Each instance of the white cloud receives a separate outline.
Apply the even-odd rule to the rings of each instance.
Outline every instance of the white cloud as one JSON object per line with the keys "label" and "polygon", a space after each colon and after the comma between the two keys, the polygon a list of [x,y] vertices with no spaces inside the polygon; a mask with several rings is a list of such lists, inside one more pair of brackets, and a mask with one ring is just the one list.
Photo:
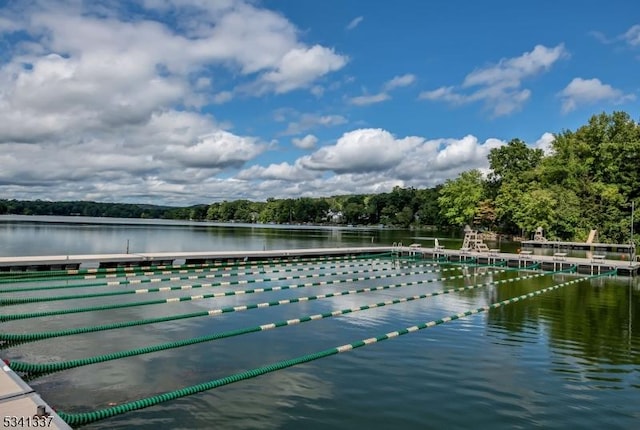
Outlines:
{"label": "white cloud", "polygon": [[486,109],[491,110],[493,116],[504,116],[519,110],[530,97],[531,93],[530,89],[522,89],[522,81],[548,70],[555,62],[568,55],[565,47],[561,44],[553,48],[537,45],[532,51],[524,53],[518,57],[503,59],[496,64],[478,69],[468,74],[458,89],[450,86],[422,92],[418,99],[429,100],[441,100],[456,105],[465,104],[478,101],[484,102]]}
{"label": "white cloud", "polygon": [[275,180],[295,182],[309,180],[319,176],[318,172],[313,172],[303,168],[299,164],[293,165],[285,162],[277,164],[271,164],[266,167],[255,165],[239,172],[235,178],[245,180]]}
{"label": "white cloud", "polygon": [[596,78],[591,79],[575,78],[558,94],[562,101],[562,111],[566,113],[576,109],[580,105],[587,105],[599,102],[609,101],[615,104],[620,104],[629,101],[635,100],[635,94],[626,94],[621,91],[607,84],[603,84],[600,80]]}
{"label": "white cloud", "polygon": [[310,149],[314,147],[318,141],[317,137],[311,134],[309,134],[302,138],[294,138],[293,137],[292,142],[296,147],[304,149]]}
{"label": "white cloud", "polygon": [[[343,116],[334,114],[325,115],[311,114],[307,113],[303,114],[298,114],[294,111],[289,113],[297,117],[295,121],[289,122],[286,130],[281,135],[293,135],[300,134],[306,131],[320,127],[331,127],[347,123],[347,119]],[[285,120],[287,112],[279,111],[278,116],[281,120]]]}
{"label": "white cloud", "polygon": [[0,16],[0,33],[10,33],[16,31],[20,29],[20,25],[13,21],[5,17]]}
{"label": "white cloud", "polygon": [[250,138],[237,136],[228,132],[219,130],[210,134],[198,137],[196,141],[191,144],[183,145],[169,145],[166,149],[166,154],[170,157],[177,160],[184,165],[190,167],[216,168],[239,167],[247,161],[253,158],[264,150],[264,145],[257,144],[254,138]]}
{"label": "white cloud", "polygon": [[380,93],[371,95],[365,95],[353,97],[348,99],[348,102],[353,105],[360,106],[365,106],[380,103],[390,99],[390,95],[385,92]]}
{"label": "white cloud", "polygon": [[546,132],[533,144],[534,148],[543,150],[546,155],[550,154],[553,150],[552,144],[555,140],[555,136],[550,132]]}
{"label": "white cloud", "polygon": [[277,93],[284,93],[294,89],[306,87],[319,77],[333,71],[341,69],[347,63],[347,57],[336,54],[334,50],[318,45],[308,48],[295,48],[286,53],[279,62],[275,70],[263,74],[260,80],[261,84],[259,92],[263,92],[267,89],[271,89]]}
{"label": "white cloud", "polygon": [[470,135],[459,139],[453,138],[428,140],[415,136],[396,138],[387,131],[379,129],[360,129],[346,133],[333,145],[326,146],[307,156],[300,157],[292,164],[285,163],[251,167],[242,171],[238,178],[252,182],[256,190],[263,190],[267,195],[277,197],[322,196],[342,194],[388,192],[395,186],[431,187],[457,176],[460,172],[476,168],[486,172],[489,167],[487,157],[490,150],[504,145],[503,140],[489,139],[483,142]]}
{"label": "white cloud", "polygon": [[382,90],[376,94],[366,94],[349,98],[347,98],[347,102],[352,105],[361,106],[366,106],[383,102],[387,100],[391,99],[389,92],[400,87],[404,87],[412,84],[416,78],[414,74],[404,74],[406,75],[396,76],[388,81],[382,86]]}
{"label": "white cloud", "polygon": [[323,96],[325,90],[323,86],[319,85],[314,85],[310,90],[311,93],[318,98],[319,98]]}
{"label": "white cloud", "polygon": [[603,33],[599,31],[591,31],[590,34],[600,42],[604,44],[610,44],[622,42],[628,44],[631,48],[640,47],[640,24],[635,24],[630,27],[627,31],[614,37],[608,37]]}
{"label": "white cloud", "polygon": [[212,100],[214,104],[223,104],[228,102],[232,100],[233,98],[233,93],[229,91],[221,91],[213,96]]}
{"label": "white cloud", "polygon": [[300,162],[302,166],[315,170],[331,170],[338,173],[359,173],[389,168],[399,162],[405,155],[406,150],[420,143],[421,139],[416,137],[409,137],[399,140],[394,138],[389,132],[379,129],[359,129],[344,134],[335,145],[322,147],[313,154],[301,158]]}
{"label": "white cloud", "polygon": [[636,47],[640,46],[640,24],[636,24],[629,28],[621,37],[631,46]]}
{"label": "white cloud", "polygon": [[[213,105],[229,102],[239,90],[222,86],[230,82],[256,87],[261,92],[281,93],[314,86],[316,80],[344,66],[348,58],[326,46],[303,43],[298,29],[281,14],[265,9],[253,1],[232,0],[211,2],[180,0],[145,0],[140,6],[154,10],[153,14],[128,14],[117,3],[69,2],[30,2],[2,9],[0,32],[22,31],[22,42],[9,45],[0,67],[0,189],[5,197],[32,198],[50,195],[56,198],[192,203],[218,197],[262,196],[244,181],[215,178],[224,170],[235,170],[271,147],[253,137],[236,135],[223,129],[227,126],[206,113]],[[342,116],[299,117],[299,128],[346,123]]]}
{"label": "white cloud", "polygon": [[390,91],[397,88],[402,87],[408,86],[415,82],[416,78],[414,74],[404,74],[406,75],[396,76],[386,83],[385,82],[384,89],[386,91]]}
{"label": "white cloud", "polygon": [[359,16],[350,21],[346,28],[348,30],[352,30],[356,28],[363,20],[364,19],[363,16]]}

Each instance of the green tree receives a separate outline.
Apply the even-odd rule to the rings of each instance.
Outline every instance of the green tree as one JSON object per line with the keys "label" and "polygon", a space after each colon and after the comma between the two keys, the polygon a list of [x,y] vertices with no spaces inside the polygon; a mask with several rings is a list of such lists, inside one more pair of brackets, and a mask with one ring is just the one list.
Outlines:
{"label": "green tree", "polygon": [[482,174],[477,170],[472,170],[461,173],[455,180],[447,180],[441,190],[438,200],[442,214],[452,226],[463,226],[466,224],[471,224],[475,216],[478,204],[482,200],[483,194],[483,181]]}

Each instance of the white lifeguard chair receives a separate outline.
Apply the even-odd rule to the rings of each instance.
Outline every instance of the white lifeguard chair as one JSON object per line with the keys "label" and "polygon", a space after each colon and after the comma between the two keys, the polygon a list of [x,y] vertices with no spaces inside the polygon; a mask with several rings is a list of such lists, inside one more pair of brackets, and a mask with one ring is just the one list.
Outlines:
{"label": "white lifeguard chair", "polygon": [[465,227],[465,236],[463,242],[462,251],[489,252],[489,248],[483,241],[480,237],[478,232],[471,229],[467,224]]}
{"label": "white lifeguard chair", "polygon": [[544,237],[543,233],[543,229],[542,227],[538,227],[535,232],[534,237],[534,241],[539,242],[545,242],[548,240]]}

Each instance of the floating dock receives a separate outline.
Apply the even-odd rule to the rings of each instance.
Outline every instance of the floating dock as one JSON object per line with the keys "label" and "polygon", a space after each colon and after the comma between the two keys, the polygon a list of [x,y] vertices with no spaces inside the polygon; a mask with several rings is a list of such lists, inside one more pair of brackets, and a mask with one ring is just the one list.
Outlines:
{"label": "floating dock", "polygon": [[598,274],[616,270],[618,276],[635,276],[640,274],[640,262],[636,261],[606,259],[604,255],[595,255],[591,258],[568,257],[565,252],[557,252],[552,255],[536,255],[529,251],[524,250],[519,253],[504,253],[497,249],[492,249],[486,252],[476,252],[463,249],[459,250],[440,248],[423,248],[416,245],[407,247],[395,248],[395,252],[417,256],[424,258],[442,259],[453,262],[473,261],[480,264],[499,264],[511,267],[524,267],[539,263],[542,270],[563,270],[575,266],[578,273],[585,274]]}
{"label": "floating dock", "polygon": [[528,240],[520,242],[524,248],[542,248],[561,249],[584,250],[588,250],[605,252],[624,253],[629,253],[633,250],[633,246],[629,244],[616,244],[596,243],[574,242],[552,241],[545,241]]}
{"label": "floating dock", "polygon": [[323,257],[355,255],[390,252],[391,246],[381,247],[355,247],[298,249],[251,251],[194,252],[179,252],[116,254],[68,255],[44,256],[0,257],[0,271],[32,271],[65,270],[94,267],[104,268],[119,267],[145,267],[155,265],[190,264],[211,264],[228,262],[272,259],[270,260],[310,257]]}
{"label": "floating dock", "polygon": [[440,247],[432,248],[423,248],[417,244],[408,246],[388,246],[292,249],[257,251],[187,252],[75,255],[6,257],[0,257],[0,272],[14,272],[60,270],[76,270],[82,268],[148,267],[158,265],[199,264],[223,264],[241,261],[277,260],[293,260],[306,257],[319,257],[352,256],[390,252],[399,255],[405,255],[423,258],[445,259],[447,261],[456,262],[474,259],[481,264],[505,264],[509,267],[522,267],[537,263],[541,264],[542,270],[553,270],[559,267],[564,268],[576,265],[579,273],[591,274],[614,270],[621,276],[640,275],[640,262],[636,261],[606,259],[604,255],[595,255],[591,258],[568,257],[565,252],[557,252],[552,255],[537,255],[525,249],[519,253],[504,253],[497,249],[491,249],[485,252],[477,252],[464,249],[457,250]]}
{"label": "floating dock", "polygon": [[66,430],[71,430],[71,427],[58,416],[52,408],[43,401],[37,393],[6,365],[3,364],[0,374],[0,420],[1,418],[0,428],[42,428]]}

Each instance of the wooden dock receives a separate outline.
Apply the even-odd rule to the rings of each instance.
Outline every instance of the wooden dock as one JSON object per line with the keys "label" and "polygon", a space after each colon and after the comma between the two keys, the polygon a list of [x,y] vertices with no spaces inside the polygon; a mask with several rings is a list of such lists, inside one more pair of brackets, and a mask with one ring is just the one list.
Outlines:
{"label": "wooden dock", "polygon": [[55,412],[52,408],[43,401],[38,394],[6,365],[3,364],[2,371],[0,371],[0,428],[15,428],[19,429],[36,428],[42,428],[66,430],[72,429]]}

